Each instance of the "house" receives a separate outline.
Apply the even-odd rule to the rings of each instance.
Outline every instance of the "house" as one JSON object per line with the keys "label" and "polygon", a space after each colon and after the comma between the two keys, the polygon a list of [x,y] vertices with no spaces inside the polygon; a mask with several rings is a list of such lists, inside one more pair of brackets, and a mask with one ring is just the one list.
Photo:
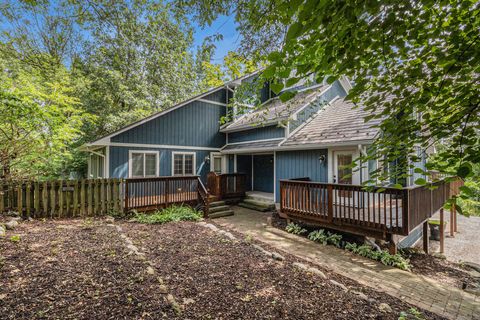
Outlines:
{"label": "house", "polygon": [[243,172],[248,176],[247,190],[259,191],[275,195],[276,203],[279,199],[279,180],[309,176],[313,181],[359,184],[368,178],[367,170],[353,173],[352,178],[344,178],[341,166],[353,160],[371,144],[377,132],[369,123],[363,123],[362,109],[355,109],[343,99],[350,88],[350,83],[344,78],[330,85],[318,84],[301,89],[293,99],[284,103],[271,92],[263,95],[261,108],[237,117],[232,122],[222,125],[219,120],[228,114],[227,104],[237,86],[252,76],[247,76],[211,90],[125,127],[84,146],[89,153],[88,178],[120,178],[189,175],[200,175],[205,182],[208,172],[226,173]]}
{"label": "house", "polygon": [[[370,146],[378,133],[377,120],[365,122],[363,108],[356,108],[344,99],[351,87],[349,80],[342,78],[330,84],[324,83],[294,88],[298,93],[290,101],[282,102],[270,89],[267,82],[258,94],[262,105],[240,115],[228,105],[237,87],[255,78],[258,74],[252,74],[217,87],[125,127],[84,146],[89,153],[89,178],[137,178],[163,176],[187,176],[198,175],[205,184],[210,174],[235,178],[222,185],[224,189],[240,183],[242,190],[250,191],[261,200],[277,204],[284,217],[308,220],[345,231],[391,240],[392,235],[406,236],[418,233],[419,228],[439,207],[439,201],[425,209],[422,205],[423,189],[401,190],[383,187],[375,192],[363,190],[360,185],[369,179],[369,174],[378,167],[376,162],[361,164],[359,170],[351,170],[347,166]],[[219,120],[227,115],[232,116],[233,120],[223,125]],[[310,180],[316,183],[309,183],[297,180]],[[407,188],[413,181],[406,181]],[[422,161],[416,165],[424,166]]]}

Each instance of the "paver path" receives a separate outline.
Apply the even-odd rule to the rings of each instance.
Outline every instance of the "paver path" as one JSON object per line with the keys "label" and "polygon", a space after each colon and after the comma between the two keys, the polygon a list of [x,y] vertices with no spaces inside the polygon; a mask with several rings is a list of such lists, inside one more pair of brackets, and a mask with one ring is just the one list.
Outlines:
{"label": "paver path", "polygon": [[214,220],[220,225],[235,230],[244,234],[249,234],[260,241],[313,263],[357,281],[362,284],[387,293],[414,305],[451,319],[480,319],[480,296],[476,296],[455,288],[449,287],[426,277],[383,265],[374,261],[358,256],[332,246],[324,246],[266,225],[268,214],[237,207],[234,207],[235,215],[230,217],[226,217]]}

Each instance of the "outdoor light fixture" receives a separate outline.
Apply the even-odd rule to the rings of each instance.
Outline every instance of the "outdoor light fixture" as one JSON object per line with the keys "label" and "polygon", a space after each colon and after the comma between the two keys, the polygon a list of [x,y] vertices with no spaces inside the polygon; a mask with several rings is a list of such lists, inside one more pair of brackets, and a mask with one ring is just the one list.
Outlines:
{"label": "outdoor light fixture", "polygon": [[325,160],[325,155],[321,155],[318,159],[321,165],[322,164],[323,164]]}
{"label": "outdoor light fixture", "polygon": [[206,156],[204,160],[205,163],[209,163],[210,161],[210,160],[209,156]]}

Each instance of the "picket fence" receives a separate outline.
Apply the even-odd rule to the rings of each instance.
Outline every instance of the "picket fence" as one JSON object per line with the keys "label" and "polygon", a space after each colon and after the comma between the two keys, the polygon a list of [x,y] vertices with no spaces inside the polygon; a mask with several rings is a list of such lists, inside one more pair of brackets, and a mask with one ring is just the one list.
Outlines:
{"label": "picket fence", "polygon": [[87,179],[83,180],[30,181],[0,181],[0,213],[4,212],[13,211],[17,212],[27,217],[39,218],[46,217],[53,218],[60,217],[80,217],[104,215],[114,212],[119,212],[123,210],[124,200],[124,181],[121,179]]}

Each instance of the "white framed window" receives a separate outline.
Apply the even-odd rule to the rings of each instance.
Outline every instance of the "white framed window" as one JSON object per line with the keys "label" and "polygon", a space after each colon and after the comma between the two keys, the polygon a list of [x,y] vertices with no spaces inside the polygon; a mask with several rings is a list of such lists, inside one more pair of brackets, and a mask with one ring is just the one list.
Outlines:
{"label": "white framed window", "polygon": [[194,175],[196,174],[196,170],[195,166],[196,162],[196,152],[172,152],[172,176],[179,176]]}
{"label": "white framed window", "polygon": [[129,150],[129,177],[152,177],[159,176],[159,151],[149,151],[133,150]]}

